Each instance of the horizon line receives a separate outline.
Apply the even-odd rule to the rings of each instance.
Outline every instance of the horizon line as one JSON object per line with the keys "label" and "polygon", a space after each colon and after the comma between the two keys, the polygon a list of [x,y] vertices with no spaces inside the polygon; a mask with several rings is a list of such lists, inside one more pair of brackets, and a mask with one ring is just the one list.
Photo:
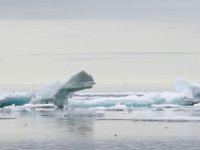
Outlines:
{"label": "horizon line", "polygon": [[165,51],[162,52],[154,51],[149,52],[145,51],[141,52],[137,51],[133,52],[129,51],[121,52],[123,51],[117,52],[111,52],[113,51],[105,52],[106,51],[100,52],[91,52],[87,51],[89,52],[68,52],[52,53],[32,53],[16,54],[4,54],[7,56],[48,56],[69,55],[192,55],[196,54],[198,55],[200,54],[200,50],[199,52],[197,51],[188,52],[182,51],[169,52]]}

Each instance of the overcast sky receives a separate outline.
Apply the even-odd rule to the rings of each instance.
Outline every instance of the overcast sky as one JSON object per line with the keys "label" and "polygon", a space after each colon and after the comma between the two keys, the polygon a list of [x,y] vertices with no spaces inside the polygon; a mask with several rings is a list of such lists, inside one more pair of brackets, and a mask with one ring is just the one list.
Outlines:
{"label": "overcast sky", "polygon": [[177,77],[181,77],[200,82],[200,70],[198,69],[200,65],[200,0],[96,0],[0,0],[0,84],[47,84],[58,79],[66,76],[77,70],[84,69],[93,75],[98,84],[131,84],[170,83]]}

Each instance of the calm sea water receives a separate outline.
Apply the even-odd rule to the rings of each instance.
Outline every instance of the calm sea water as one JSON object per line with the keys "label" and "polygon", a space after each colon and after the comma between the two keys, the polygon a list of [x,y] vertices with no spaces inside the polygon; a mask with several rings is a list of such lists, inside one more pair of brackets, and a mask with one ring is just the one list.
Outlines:
{"label": "calm sea water", "polygon": [[[97,117],[85,115],[66,116],[67,112],[45,112],[41,111],[39,112],[14,112],[10,113],[1,112],[1,117],[12,117],[17,119],[0,119],[0,140],[1,150],[20,149],[28,149],[32,150],[39,149],[47,150],[52,149],[70,149],[95,150],[112,149],[116,150],[127,149],[154,149],[158,150],[163,149],[199,149],[200,145],[199,141],[200,139],[200,122],[138,122],[130,120],[99,120]],[[112,112],[112,115],[117,115],[121,112]]]}

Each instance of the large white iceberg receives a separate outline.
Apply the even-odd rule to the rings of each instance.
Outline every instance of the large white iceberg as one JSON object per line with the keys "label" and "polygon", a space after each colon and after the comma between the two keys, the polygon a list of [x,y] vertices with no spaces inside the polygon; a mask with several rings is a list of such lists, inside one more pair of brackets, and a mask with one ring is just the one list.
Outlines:
{"label": "large white iceberg", "polygon": [[3,107],[13,105],[19,105],[17,106],[23,105],[29,103],[37,104],[42,103],[44,104],[51,103],[55,104],[58,108],[63,108],[65,104],[66,105],[67,105],[68,99],[74,92],[81,90],[92,88],[95,83],[93,77],[86,72],[84,71],[80,71],[76,73],[75,73],[68,78],[61,80],[59,80],[49,85],[39,89],[33,91],[28,93],[15,95],[11,94],[4,96],[4,98],[0,100],[0,107]]}

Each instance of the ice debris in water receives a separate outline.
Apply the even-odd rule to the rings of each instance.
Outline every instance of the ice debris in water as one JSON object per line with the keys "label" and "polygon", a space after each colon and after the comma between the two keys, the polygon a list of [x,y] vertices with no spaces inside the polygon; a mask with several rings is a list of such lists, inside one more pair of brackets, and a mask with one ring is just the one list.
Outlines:
{"label": "ice debris in water", "polygon": [[193,103],[193,99],[190,98],[185,92],[181,93],[171,92],[150,92],[140,96],[134,94],[126,96],[120,97],[111,96],[111,97],[105,96],[107,97],[102,96],[98,96],[88,97],[86,99],[82,99],[77,97],[76,98],[72,98],[69,102],[70,106],[79,107],[86,107],[84,108],[93,107],[107,107],[107,108],[115,105],[118,103],[122,104],[120,105],[125,105],[129,107],[133,107],[150,106],[154,104],[169,104],[186,105],[190,105]]}
{"label": "ice debris in water", "polygon": [[118,103],[115,105],[107,108],[105,107],[96,107],[95,110],[100,111],[124,111],[128,110],[127,106],[126,105],[122,105],[119,103]]}

